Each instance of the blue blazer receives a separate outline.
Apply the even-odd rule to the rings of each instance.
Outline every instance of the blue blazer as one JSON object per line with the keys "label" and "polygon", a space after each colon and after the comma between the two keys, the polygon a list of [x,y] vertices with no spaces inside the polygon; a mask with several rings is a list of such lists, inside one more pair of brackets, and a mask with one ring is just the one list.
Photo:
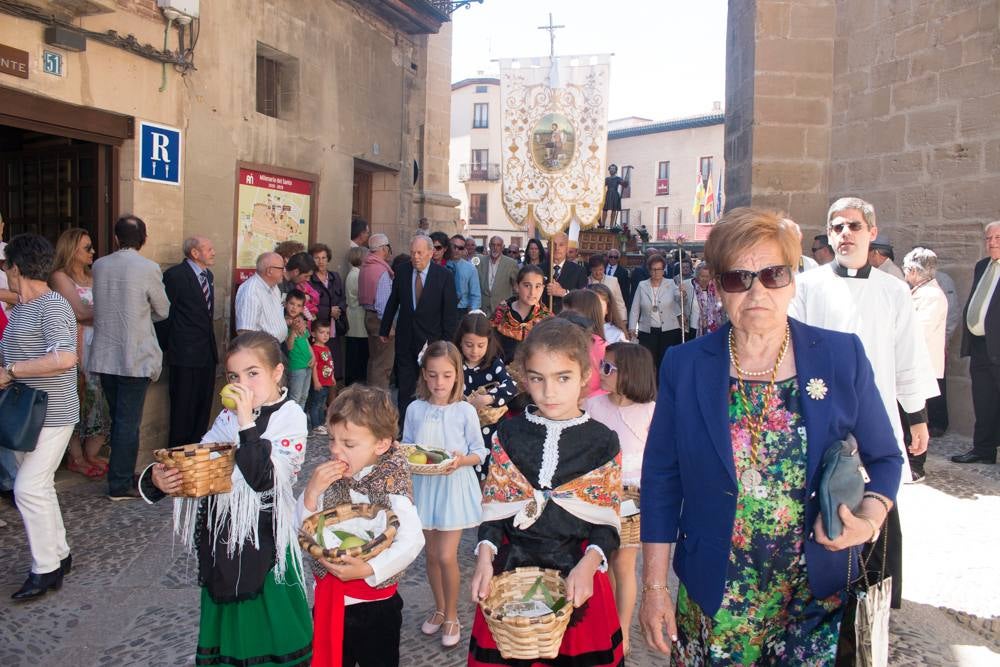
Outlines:
{"label": "blue blazer", "polygon": [[[730,324],[716,332],[668,350],[660,369],[659,394],[644,454],[641,488],[641,542],[675,543],[674,569],[692,597],[710,617],[720,609],[726,581],[738,490],[728,418],[729,365],[728,340]],[[809,499],[805,513],[805,550],[808,578],[813,595],[822,599],[846,587],[848,550],[831,553],[811,539],[814,522],[819,513],[818,489],[823,451],[830,445],[853,432],[859,444],[860,454],[871,480],[865,488],[895,500],[901,476],[902,458],[875,383],[872,369],[858,336],[816,328],[789,318],[797,374],[802,392],[801,410],[807,437],[807,486]],[[822,379],[829,389],[824,399],[811,399],[803,389],[812,378]],[[859,572],[857,560],[851,570]]]}

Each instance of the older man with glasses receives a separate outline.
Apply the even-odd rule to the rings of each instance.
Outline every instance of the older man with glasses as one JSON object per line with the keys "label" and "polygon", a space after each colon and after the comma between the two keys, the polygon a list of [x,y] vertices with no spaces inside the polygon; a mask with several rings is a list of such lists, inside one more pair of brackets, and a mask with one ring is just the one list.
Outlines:
{"label": "older man with glasses", "polygon": [[240,285],[237,291],[235,302],[236,329],[238,334],[248,331],[261,331],[274,336],[279,342],[283,342],[287,336],[288,326],[285,320],[280,291],[278,285],[284,278],[285,264],[280,254],[268,252],[260,255],[256,262],[256,273]]}
{"label": "older man with glasses", "polygon": [[467,259],[467,250],[469,243],[463,235],[456,235],[450,238],[450,256],[445,265],[454,275],[458,304],[458,321],[472,310],[480,309],[482,301],[478,272],[475,266]]}
{"label": "older man with glasses", "polygon": [[630,275],[628,269],[624,266],[620,264],[621,254],[619,250],[615,249],[611,249],[607,255],[607,263],[605,267],[605,275],[617,280],[624,300],[627,310],[631,308],[632,295],[631,290]]}

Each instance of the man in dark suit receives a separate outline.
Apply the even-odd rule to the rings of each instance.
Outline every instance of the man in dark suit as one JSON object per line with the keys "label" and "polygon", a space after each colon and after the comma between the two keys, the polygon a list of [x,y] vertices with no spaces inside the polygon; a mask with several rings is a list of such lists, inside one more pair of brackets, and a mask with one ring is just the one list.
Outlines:
{"label": "man in dark suit", "polygon": [[207,430],[213,401],[218,352],[213,323],[214,315],[214,278],[210,268],[215,262],[215,251],[212,241],[206,237],[194,236],[183,241],[184,261],[164,271],[163,281],[171,306],[169,318],[163,322],[158,333],[169,363],[169,387],[170,407],[169,446],[198,443]]}
{"label": "man in dark suit", "polygon": [[417,356],[426,343],[447,339],[458,326],[458,305],[454,276],[445,268],[431,261],[433,246],[430,237],[418,234],[410,242],[410,261],[401,265],[394,278],[391,291],[380,326],[380,341],[386,343],[394,320],[398,316],[395,329],[395,364],[398,392],[397,400],[401,422],[405,417],[406,408],[413,399],[419,371]]}
{"label": "man in dark suit", "polygon": [[551,270],[548,260],[543,267],[544,276],[547,287],[542,301],[547,307],[551,301],[553,313],[559,313],[562,308],[562,297],[571,290],[585,288],[587,284],[587,271],[580,265],[567,259],[568,237],[564,232],[551,236],[550,245]]}
{"label": "man in dark suit", "polygon": [[955,463],[996,463],[997,449],[1000,444],[1000,384],[1000,285],[1000,220],[987,224],[985,232],[986,248],[989,256],[980,260],[975,266],[973,286],[965,308],[961,355],[970,357],[970,377],[975,420],[972,450],[950,458]]}
{"label": "man in dark suit", "polygon": [[607,262],[605,269],[605,275],[612,277],[618,280],[621,293],[625,302],[627,312],[631,307],[631,301],[630,278],[628,270],[624,266],[620,264],[621,255],[619,249],[612,249],[608,251]]}

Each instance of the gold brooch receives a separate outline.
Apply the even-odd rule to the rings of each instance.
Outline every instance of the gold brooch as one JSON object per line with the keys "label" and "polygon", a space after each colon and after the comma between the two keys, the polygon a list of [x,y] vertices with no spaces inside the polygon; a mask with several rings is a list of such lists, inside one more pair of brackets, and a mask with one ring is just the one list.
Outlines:
{"label": "gold brooch", "polygon": [[827,396],[828,388],[823,380],[819,378],[812,378],[807,382],[806,391],[808,396],[814,400],[822,400]]}

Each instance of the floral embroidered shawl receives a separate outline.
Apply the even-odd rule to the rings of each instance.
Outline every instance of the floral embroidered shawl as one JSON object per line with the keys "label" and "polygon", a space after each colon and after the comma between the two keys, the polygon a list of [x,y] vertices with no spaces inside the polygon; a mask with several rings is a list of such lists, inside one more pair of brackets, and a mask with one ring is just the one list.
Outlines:
{"label": "floral embroidered shawl", "polygon": [[551,316],[551,312],[541,303],[535,305],[527,317],[522,322],[511,306],[511,300],[501,302],[494,314],[491,322],[499,334],[514,340],[523,341],[534,326],[543,320]]}
{"label": "floral embroidered shawl", "polygon": [[483,487],[483,521],[501,520],[514,516],[514,526],[520,529],[527,529],[540,517],[547,502],[552,501],[578,518],[593,524],[610,525],[620,532],[620,521],[619,510],[622,490],[621,473],[621,454],[597,468],[552,490],[536,490],[513,462],[494,435],[488,476]]}

